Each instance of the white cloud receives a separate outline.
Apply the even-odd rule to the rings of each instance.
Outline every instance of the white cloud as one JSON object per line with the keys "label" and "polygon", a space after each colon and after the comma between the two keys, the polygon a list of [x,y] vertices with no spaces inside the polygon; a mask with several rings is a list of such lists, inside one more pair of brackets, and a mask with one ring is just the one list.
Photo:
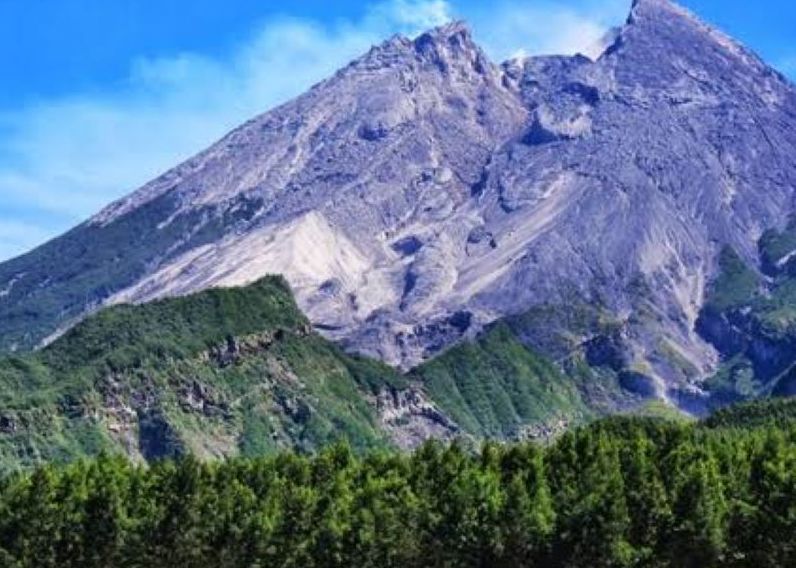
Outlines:
{"label": "white cloud", "polygon": [[[60,221],[31,229],[27,244],[62,231],[213,142],[236,125],[296,95],[395,32],[412,33],[449,19],[447,2],[439,0],[396,0],[371,7],[360,21],[323,26],[310,21],[286,19],[271,20],[224,61],[192,53],[158,59],[135,60],[122,88],[102,94],[76,95],[56,100],[46,100],[9,112],[0,113],[0,223],[15,223],[8,210],[23,208],[41,212]],[[0,248],[0,259],[19,248],[9,245]],[[18,224],[6,224],[14,229],[14,239],[26,229]]]}
{"label": "white cloud", "polygon": [[370,10],[370,17],[374,22],[385,21],[391,21],[399,25],[401,33],[413,35],[448,22],[452,19],[450,4],[444,0],[393,0],[395,1],[377,5]]}
{"label": "white cloud", "polygon": [[[79,94],[55,100],[44,100],[0,114],[0,222],[6,229],[0,237],[0,258],[59,233],[213,142],[238,124],[298,94],[397,31],[411,35],[459,16],[467,18],[492,57],[501,61],[521,49],[529,53],[555,52],[572,53],[600,36],[615,13],[613,3],[618,1],[626,12],[626,0],[571,0],[581,7],[576,10],[545,1],[499,0],[494,4],[458,11],[446,0],[388,0],[366,9],[359,21],[343,21],[325,25],[310,21],[291,19],[271,20],[223,60],[192,53],[155,59],[142,58],[131,63],[129,76],[122,86],[104,93]],[[25,209],[29,220],[37,210],[46,221],[36,226],[20,225],[9,211]]]}
{"label": "white cloud", "polygon": [[476,35],[493,58],[500,61],[519,56],[538,55],[589,53],[593,46],[599,42],[610,28],[622,22],[628,11],[629,0],[575,0],[565,3],[546,0],[529,1],[511,0],[497,0],[472,18],[477,22]]}

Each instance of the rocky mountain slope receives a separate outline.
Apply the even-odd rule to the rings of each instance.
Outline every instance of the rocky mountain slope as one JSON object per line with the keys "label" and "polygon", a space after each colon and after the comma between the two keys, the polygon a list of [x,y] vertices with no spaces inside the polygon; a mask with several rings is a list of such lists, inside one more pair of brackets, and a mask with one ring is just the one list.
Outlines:
{"label": "rocky mountain slope", "polygon": [[47,341],[99,306],[176,296],[211,287],[245,284],[272,272],[284,275],[316,329],[351,350],[409,368],[506,317],[514,337],[570,370],[582,364],[607,369],[632,393],[680,401],[697,410],[704,406],[704,382],[728,355],[697,325],[720,269],[721,252],[728,247],[761,278],[758,243],[767,231],[783,231],[793,210],[796,171],[796,88],[748,50],[667,0],[635,0],[629,18],[596,61],[583,57],[536,57],[495,64],[482,53],[462,24],[451,24],[410,40],[399,36],[380,45],[304,95],[243,125],[211,148],[110,207],[71,232],[25,256],[0,265],[0,347],[6,351],[25,350]]}

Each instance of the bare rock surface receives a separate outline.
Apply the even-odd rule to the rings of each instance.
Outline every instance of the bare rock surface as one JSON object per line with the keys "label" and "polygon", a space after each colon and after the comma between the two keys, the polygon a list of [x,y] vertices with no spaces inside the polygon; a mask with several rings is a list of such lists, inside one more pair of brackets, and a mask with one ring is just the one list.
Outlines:
{"label": "bare rock surface", "polygon": [[463,431],[448,417],[429,400],[420,389],[410,388],[401,391],[390,389],[383,390],[376,398],[375,404],[382,426],[397,447],[407,450],[415,449],[426,441],[432,439],[449,441],[464,435]]}

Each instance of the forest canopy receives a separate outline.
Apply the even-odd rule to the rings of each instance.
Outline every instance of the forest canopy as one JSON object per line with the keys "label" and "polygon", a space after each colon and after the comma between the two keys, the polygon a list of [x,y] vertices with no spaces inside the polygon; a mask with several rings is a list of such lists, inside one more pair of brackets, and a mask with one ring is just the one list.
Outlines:
{"label": "forest canopy", "polygon": [[658,419],[615,417],[565,434],[550,446],[485,444],[478,453],[460,446],[429,443],[411,455],[387,451],[356,455],[346,444],[338,444],[312,457],[286,453],[273,457],[204,463],[190,457],[143,467],[112,456],[7,476],[0,485],[0,565],[11,567],[236,567],[524,567],[582,567],[647,566],[651,567],[796,566],[796,429],[789,420],[746,426],[725,416],[721,424],[680,424]]}

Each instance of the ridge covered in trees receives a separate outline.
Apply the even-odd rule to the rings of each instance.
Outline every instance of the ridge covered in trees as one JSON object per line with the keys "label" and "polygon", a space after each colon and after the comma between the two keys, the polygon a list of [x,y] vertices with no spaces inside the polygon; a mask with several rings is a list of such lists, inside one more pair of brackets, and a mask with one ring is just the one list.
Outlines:
{"label": "ridge covered in trees", "polygon": [[[98,311],[37,352],[0,357],[0,474],[49,462],[61,462],[121,452],[138,461],[192,454],[202,459],[259,456],[287,450],[310,453],[344,437],[355,450],[415,446],[431,435],[520,439],[528,427],[549,431],[552,425],[580,423],[599,415],[587,402],[582,382],[566,376],[542,356],[523,345],[512,331],[500,324],[472,342],[459,345],[407,374],[376,360],[351,354],[314,332],[297,305],[286,280],[271,275],[244,287],[212,289],[183,297],[169,298],[141,305],[117,305]],[[401,400],[414,399],[415,407],[401,406]]]}
{"label": "ridge covered in trees", "polygon": [[7,476],[0,483],[0,565],[12,567],[124,566],[195,567],[244,566],[279,567],[598,567],[631,566],[659,567],[796,566],[796,427],[790,419],[744,427],[744,417],[758,414],[758,409],[745,409],[714,424],[689,424],[620,416],[567,432],[552,445],[485,445],[475,454],[457,445],[427,444],[413,454],[379,451],[359,456],[345,445],[336,445],[312,457],[286,453],[266,458],[207,463],[188,457],[139,467],[122,458],[107,457]]}

